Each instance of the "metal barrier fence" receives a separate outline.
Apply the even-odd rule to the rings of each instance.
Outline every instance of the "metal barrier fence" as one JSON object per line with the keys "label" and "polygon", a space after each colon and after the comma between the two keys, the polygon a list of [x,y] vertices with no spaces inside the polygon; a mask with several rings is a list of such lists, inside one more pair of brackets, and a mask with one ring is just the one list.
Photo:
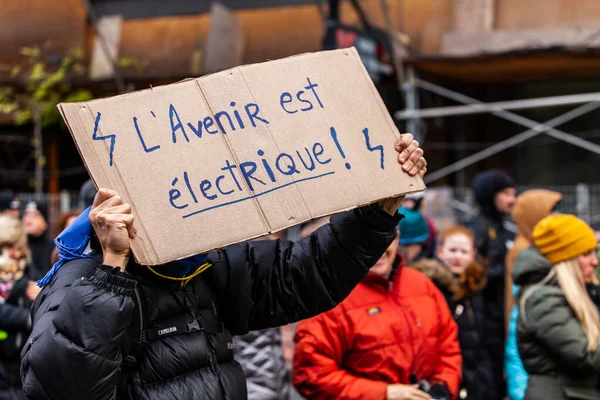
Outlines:
{"label": "metal barrier fence", "polygon": [[[466,187],[434,187],[426,190],[423,211],[437,222],[440,229],[453,224],[466,222],[478,213],[473,194],[471,189]],[[549,186],[544,188],[562,193],[564,198],[557,209],[562,212],[576,214],[593,226],[596,230],[600,230],[600,184],[580,184],[576,185]],[[82,205],[78,195],[70,192],[65,191],[59,194],[48,194],[22,193],[18,195],[23,205],[30,201],[40,201],[48,206],[51,220],[60,213],[73,210],[81,209]],[[528,189],[541,188],[538,186],[518,186],[517,190],[519,194]],[[517,230],[512,223],[508,220],[509,229]]]}
{"label": "metal barrier fence", "polygon": [[[464,223],[476,215],[478,211],[472,190],[464,187],[435,187],[426,190],[423,211],[432,218],[442,227],[458,223]],[[542,188],[562,193],[564,197],[558,207],[558,211],[577,215],[592,225],[596,230],[600,230],[600,184],[579,184],[577,185],[566,185],[541,187],[537,186],[517,186],[517,192],[521,193],[527,190]],[[517,230],[509,219],[507,227]]]}

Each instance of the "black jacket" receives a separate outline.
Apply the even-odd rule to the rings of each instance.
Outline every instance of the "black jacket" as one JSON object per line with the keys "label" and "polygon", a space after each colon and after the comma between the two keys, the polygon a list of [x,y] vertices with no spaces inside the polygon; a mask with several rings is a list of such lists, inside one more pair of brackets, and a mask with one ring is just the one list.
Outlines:
{"label": "black jacket", "polygon": [[486,318],[483,295],[479,292],[457,300],[448,297],[448,302],[454,318],[459,328],[458,333],[459,341],[463,358],[463,386],[466,390],[468,400],[487,400],[489,395],[496,393],[495,384],[493,377],[491,362],[487,346],[485,323]]}
{"label": "black jacket", "polygon": [[[3,303],[0,303],[0,330],[7,332],[9,335],[24,331],[29,332],[31,328],[30,309],[32,303],[26,295],[27,286],[29,281],[36,281],[41,278],[39,271],[30,264],[26,269],[24,277],[18,282],[17,282],[10,295]],[[7,358],[6,353],[0,354],[0,360]],[[19,357],[20,349],[17,352],[17,362]]]}
{"label": "black jacket", "polygon": [[499,335],[504,336],[504,315],[505,309],[504,304],[505,290],[505,262],[507,251],[507,243],[514,240],[515,234],[505,229],[502,218],[492,218],[481,214],[469,223],[469,227],[475,235],[478,252],[485,260],[488,266],[487,271],[487,284],[483,292],[484,297],[488,311],[490,327],[490,331]]}
{"label": "black jacket", "polygon": [[600,286],[592,283],[586,283],[586,289],[588,293],[589,296],[600,312]]}
{"label": "black jacket", "polygon": [[52,253],[55,247],[54,242],[48,236],[47,232],[38,237],[28,236],[28,245],[32,254],[32,259],[34,267],[44,276],[50,269],[52,267],[51,262]]}
{"label": "black jacket", "polygon": [[[34,328],[29,341],[23,351],[21,368],[24,393],[31,399],[120,399],[129,396],[136,399],[246,399],[246,387],[244,375],[239,364],[233,360],[233,344],[231,335],[245,334],[249,331],[286,324],[329,310],[344,299],[375,263],[394,238],[398,219],[389,216],[374,205],[333,216],[332,222],[299,242],[273,241],[257,241],[233,245],[207,256],[215,264],[180,290],[179,285],[155,276],[147,269],[131,262],[125,274],[100,264],[98,258],[77,260],[64,265],[36,300],[34,307]],[[124,355],[131,355],[131,346],[136,343],[140,324],[144,325],[142,345],[134,363],[130,356],[124,364]],[[126,364],[134,364],[130,373],[120,374]],[[159,267],[163,274],[168,274],[173,264]]]}
{"label": "black jacket", "polygon": [[486,215],[483,212],[468,225],[475,235],[478,254],[484,258],[484,262],[487,266],[487,283],[482,293],[486,316],[485,326],[487,343],[489,350],[495,384],[498,391],[498,396],[490,396],[489,400],[502,399],[505,390],[504,371],[505,317],[505,260],[507,252],[507,242],[514,240],[514,234],[504,227],[502,217]]}
{"label": "black jacket", "polygon": [[453,317],[458,327],[458,339],[460,344],[463,362],[462,369],[461,399],[472,400],[487,400],[496,395],[497,391],[493,376],[491,362],[486,339],[486,309],[481,291],[485,284],[485,278],[480,267],[471,266],[466,269],[467,276],[462,281],[458,276],[454,276],[441,262],[431,259],[423,259],[411,266],[421,271],[433,282],[444,295],[447,301]]}
{"label": "black jacket", "polygon": [[2,303],[0,306],[0,330],[8,332],[13,332],[29,326],[30,312],[29,308],[16,306],[16,305],[6,303]]}
{"label": "black jacket", "polygon": [[29,314],[29,310],[32,303],[26,295],[26,290],[29,281],[26,276],[16,283],[9,296],[6,300],[0,307],[0,329],[6,333],[0,342],[0,400],[9,399],[19,399],[24,398],[21,390],[20,373],[19,369],[20,361],[20,353],[25,345],[31,330],[31,326]]}

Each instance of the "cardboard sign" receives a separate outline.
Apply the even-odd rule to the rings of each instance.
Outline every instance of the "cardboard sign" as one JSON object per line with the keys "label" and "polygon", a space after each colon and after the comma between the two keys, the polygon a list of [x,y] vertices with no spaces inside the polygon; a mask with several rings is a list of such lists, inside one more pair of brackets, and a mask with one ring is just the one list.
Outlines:
{"label": "cardboard sign", "polygon": [[394,146],[399,134],[354,48],[303,55],[254,65],[243,66],[204,77],[109,98],[80,103],[59,104],[59,108],[73,136],[89,172],[97,186],[114,189],[132,206],[137,232],[132,248],[137,262],[148,265],[161,264],[281,230],[308,220],[374,202],[380,199],[423,190],[423,181],[401,172]]}

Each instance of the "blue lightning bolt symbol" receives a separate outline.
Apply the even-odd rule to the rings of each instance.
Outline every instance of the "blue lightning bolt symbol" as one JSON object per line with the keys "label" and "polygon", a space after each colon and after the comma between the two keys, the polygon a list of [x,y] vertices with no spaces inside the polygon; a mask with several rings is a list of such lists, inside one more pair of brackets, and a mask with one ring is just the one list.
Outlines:
{"label": "blue lightning bolt symbol", "polygon": [[101,114],[102,113],[98,112],[95,120],[94,131],[92,137],[92,139],[96,141],[101,140],[110,140],[110,155],[109,166],[113,167],[113,155],[116,139],[116,135],[114,134],[99,136],[97,135],[98,131],[98,126],[101,118]]}
{"label": "blue lightning bolt symbol", "polygon": [[368,128],[366,128],[362,131],[365,137],[367,149],[372,152],[375,151],[380,151],[380,152],[381,158],[380,156],[381,163],[380,168],[384,170],[384,150],[382,145],[375,146],[373,147],[371,146]]}

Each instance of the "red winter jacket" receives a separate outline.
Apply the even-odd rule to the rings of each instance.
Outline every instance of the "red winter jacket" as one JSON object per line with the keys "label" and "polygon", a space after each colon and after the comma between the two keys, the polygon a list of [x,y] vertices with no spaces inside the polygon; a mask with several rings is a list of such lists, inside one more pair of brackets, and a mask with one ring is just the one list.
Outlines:
{"label": "red winter jacket", "polygon": [[443,295],[427,277],[417,270],[402,267],[402,261],[398,259],[398,270],[389,281],[378,276],[368,275],[341,304],[332,310],[298,324],[295,338],[296,344],[293,365],[293,383],[302,395],[308,398],[331,399],[386,399],[387,384],[410,384],[409,376],[413,373],[420,379],[427,379],[431,384],[442,383],[447,386],[453,398],[457,396],[461,379],[462,360],[457,335],[457,328]]}

